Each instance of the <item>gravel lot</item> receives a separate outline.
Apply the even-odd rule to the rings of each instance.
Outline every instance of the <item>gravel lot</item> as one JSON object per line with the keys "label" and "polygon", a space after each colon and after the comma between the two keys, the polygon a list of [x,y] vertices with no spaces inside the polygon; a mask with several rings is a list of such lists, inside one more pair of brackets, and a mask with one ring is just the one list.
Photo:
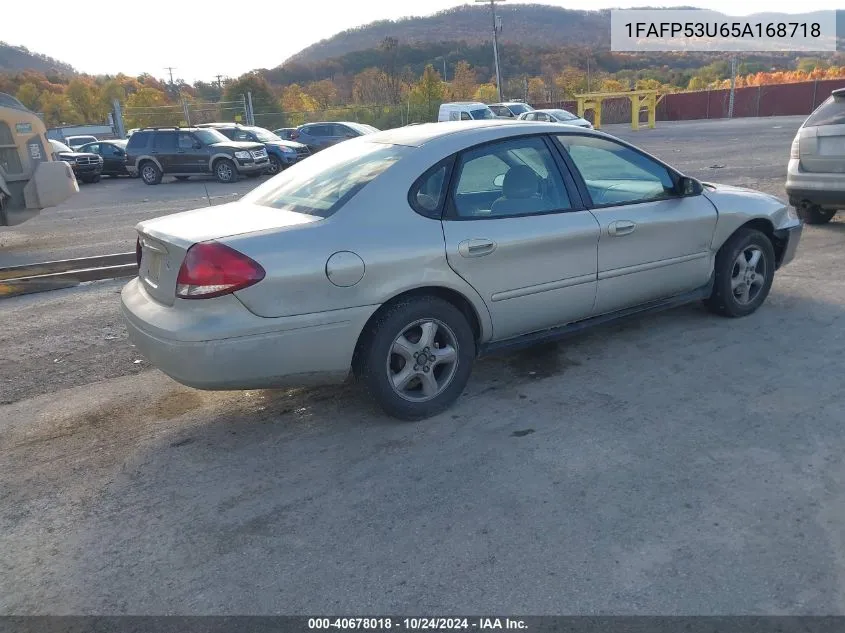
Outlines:
{"label": "gravel lot", "polygon": [[[292,614],[296,613],[769,614],[845,614],[845,406],[838,384],[845,356],[843,254],[845,223],[840,218],[825,227],[807,227],[797,260],[778,275],[766,306],[746,320],[723,320],[692,306],[598,330],[574,339],[480,362],[465,394],[452,410],[422,423],[404,424],[384,417],[352,387],[284,391],[200,392],[181,387],[143,362],[126,340],[116,304],[120,282],[100,282],[70,290],[2,300],[0,370],[0,614]],[[87,188],[67,207],[0,234],[0,266],[27,260],[131,250],[136,221],[204,203],[202,182],[153,187],[123,179]],[[609,128],[699,178],[749,186],[782,196],[788,148],[799,118],[664,124],[651,132]],[[251,182],[227,188],[208,182],[213,203],[253,186]]]}

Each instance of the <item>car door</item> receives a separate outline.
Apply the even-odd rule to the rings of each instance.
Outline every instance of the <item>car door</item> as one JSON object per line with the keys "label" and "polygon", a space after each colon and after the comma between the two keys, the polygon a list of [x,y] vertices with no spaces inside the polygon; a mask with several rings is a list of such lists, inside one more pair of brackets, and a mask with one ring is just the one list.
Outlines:
{"label": "car door", "polygon": [[175,165],[173,171],[185,174],[196,174],[208,172],[209,150],[194,134],[187,132],[179,132],[177,138],[177,143],[178,147],[176,157],[174,161]]}
{"label": "car door", "polygon": [[595,300],[599,227],[593,215],[583,207],[568,170],[553,152],[551,142],[541,134],[488,143],[462,152],[456,159],[443,224],[448,262],[452,269],[476,289],[488,307],[493,321],[493,338],[500,340],[582,319],[590,314]]}
{"label": "car door", "polygon": [[157,131],[154,136],[151,153],[158,161],[164,173],[171,173],[178,171],[176,167],[179,163],[178,158],[177,133],[174,131]]}
{"label": "car door", "polygon": [[601,234],[598,246],[598,283],[594,316],[681,294],[706,285],[713,270],[712,242],[718,214],[712,203],[704,195],[681,195],[676,189],[678,175],[654,158],[617,141],[592,135],[563,134],[555,137],[573,165],[576,178],[580,178],[583,196],[601,227]]}
{"label": "car door", "polygon": [[100,143],[98,153],[103,157],[103,172],[109,174],[115,174],[124,173],[125,161],[125,157],[121,149],[109,143]]}

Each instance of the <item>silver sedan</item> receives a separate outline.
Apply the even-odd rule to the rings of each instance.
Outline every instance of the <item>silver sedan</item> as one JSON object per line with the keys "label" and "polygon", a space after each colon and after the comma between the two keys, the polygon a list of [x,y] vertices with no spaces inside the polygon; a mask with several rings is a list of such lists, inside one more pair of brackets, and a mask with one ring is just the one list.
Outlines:
{"label": "silver sedan", "polygon": [[803,225],[782,201],[763,193],[695,181],[631,145],[603,133],[557,124],[494,121],[424,124],[376,133],[342,143],[291,167],[236,202],[145,221],[138,225],[139,276],[122,289],[122,309],[132,341],[152,363],[181,383],[203,389],[246,389],[342,381],[353,373],[388,413],[401,419],[419,419],[441,412],[462,393],[478,355],[553,339],[625,316],[702,300],[717,314],[738,318],[753,313],[768,296],[775,270],[793,258]]}
{"label": "silver sedan", "polygon": [[519,115],[518,119],[524,121],[555,122],[589,129],[593,129],[593,125],[585,119],[563,109],[544,109],[525,112]]}

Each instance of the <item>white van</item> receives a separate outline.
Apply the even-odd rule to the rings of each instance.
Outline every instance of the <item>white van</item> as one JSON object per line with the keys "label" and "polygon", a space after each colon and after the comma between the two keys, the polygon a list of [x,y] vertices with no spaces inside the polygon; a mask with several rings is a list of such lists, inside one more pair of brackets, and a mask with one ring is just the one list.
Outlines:
{"label": "white van", "polygon": [[493,119],[497,118],[491,109],[483,103],[479,102],[455,102],[451,103],[444,103],[440,106],[438,118],[438,122],[465,120],[476,120]]}

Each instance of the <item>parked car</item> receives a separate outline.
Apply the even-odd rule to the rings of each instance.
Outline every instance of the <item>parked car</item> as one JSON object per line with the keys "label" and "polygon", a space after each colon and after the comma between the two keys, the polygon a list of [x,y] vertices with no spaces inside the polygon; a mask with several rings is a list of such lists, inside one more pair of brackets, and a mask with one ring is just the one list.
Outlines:
{"label": "parked car", "polygon": [[75,136],[69,136],[64,139],[66,145],[73,151],[78,151],[81,146],[98,140],[97,137],[90,135],[79,135]]}
{"label": "parked car", "polygon": [[306,145],[312,153],[350,139],[380,131],[373,126],[351,122],[318,122],[305,124],[297,128],[297,141]]}
{"label": "parked car", "polygon": [[581,127],[589,129],[593,129],[593,125],[588,121],[563,109],[542,109],[527,112],[520,114],[518,119],[528,121],[555,122]]}
{"label": "parked car", "polygon": [[497,117],[488,106],[479,102],[455,102],[441,104],[438,114],[438,122],[455,121],[461,120],[464,121],[493,119]]}
{"label": "parked car", "polygon": [[798,210],[799,215],[809,224],[823,224],[829,222],[839,210],[845,209],[845,89],[837,89],[811,114],[798,130],[792,143],[786,181],[786,190],[790,201]]}
{"label": "parked car", "polygon": [[269,168],[267,152],[260,143],[232,141],[215,129],[166,127],[168,128],[144,128],[137,131],[129,138],[126,150],[126,168],[131,175],[139,174],[146,184],[155,185],[160,183],[164,175],[171,175],[180,180],[199,175],[214,175],[219,182],[227,183],[236,181],[240,175],[259,175]]}
{"label": "parked car", "polygon": [[627,143],[606,134],[559,125],[498,120],[472,123],[442,123],[398,128],[339,144],[283,172],[233,203],[142,221],[138,226],[140,275],[122,289],[122,308],[130,338],[144,356],[177,381],[202,389],[246,389],[342,380],[352,371],[387,412],[402,419],[419,419],[440,412],[461,395],[477,356],[559,337],[627,316],[701,300],[717,314],[738,318],[753,313],[768,296],[775,270],[793,259],[803,226],[783,201],[765,193],[696,181]]}
{"label": "parked car", "polygon": [[111,140],[109,141],[98,141],[81,146],[78,151],[82,152],[93,153],[98,155],[102,158],[103,162],[102,174],[112,176],[130,175],[126,168],[126,148],[128,141],[124,140]]}
{"label": "parked car", "polygon": [[252,126],[245,126],[235,123],[209,123],[196,126],[201,128],[210,127],[215,129],[231,140],[261,143],[268,153],[269,164],[268,173],[275,174],[301,160],[308,157],[311,153],[307,146],[302,143],[284,140],[275,134],[263,128]]}
{"label": "parked car", "polygon": [[285,140],[296,141],[298,140],[298,132],[297,128],[280,128],[272,131],[281,138]]}
{"label": "parked car", "polygon": [[509,102],[498,103],[489,105],[489,107],[497,117],[506,118],[518,118],[521,114],[535,110],[532,106],[520,101],[511,101]]}
{"label": "parked car", "polygon": [[96,154],[88,152],[76,152],[66,145],[53,139],[49,139],[52,149],[58,160],[64,161],[69,164],[77,180],[87,183],[94,183],[100,180],[103,167],[103,159]]}

